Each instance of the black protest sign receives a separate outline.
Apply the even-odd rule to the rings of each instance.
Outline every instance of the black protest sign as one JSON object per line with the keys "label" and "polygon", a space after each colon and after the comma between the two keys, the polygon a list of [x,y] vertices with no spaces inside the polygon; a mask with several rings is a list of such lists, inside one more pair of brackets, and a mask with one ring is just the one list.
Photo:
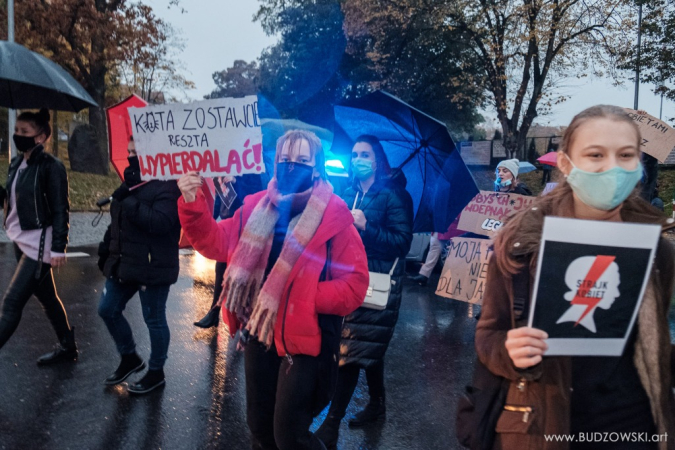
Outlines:
{"label": "black protest sign", "polygon": [[[646,287],[652,260],[660,230],[659,226],[585,221],[569,219],[547,218],[540,252],[532,306],[530,314],[530,326],[547,331],[549,347],[548,355],[620,355],[631,330]],[[627,245],[626,236],[643,236],[632,240]]]}

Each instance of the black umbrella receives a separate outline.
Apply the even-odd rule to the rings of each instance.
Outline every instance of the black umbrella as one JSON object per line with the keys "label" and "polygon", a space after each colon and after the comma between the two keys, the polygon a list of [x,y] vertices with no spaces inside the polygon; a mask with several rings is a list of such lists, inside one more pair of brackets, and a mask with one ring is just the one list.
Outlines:
{"label": "black umbrella", "polygon": [[0,106],[16,109],[48,108],[53,110],[72,111],[76,112],[84,108],[98,105],[79,83],[61,67],[43,56],[15,43],[6,41],[0,41]]}
{"label": "black umbrella", "polygon": [[350,154],[355,139],[361,134],[370,134],[380,139],[391,167],[402,170],[407,180],[407,189],[413,198],[415,217],[414,232],[445,231],[462,210],[479,191],[473,178],[463,161],[444,123],[439,121],[386,92],[377,91],[360,98],[346,101],[334,106],[335,126],[332,150],[335,154]]}

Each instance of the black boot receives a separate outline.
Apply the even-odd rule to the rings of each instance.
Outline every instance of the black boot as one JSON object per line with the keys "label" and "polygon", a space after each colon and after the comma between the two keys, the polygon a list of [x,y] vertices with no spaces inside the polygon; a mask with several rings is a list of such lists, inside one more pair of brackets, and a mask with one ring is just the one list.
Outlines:
{"label": "black boot", "polygon": [[114,373],[113,373],[105,379],[104,384],[109,385],[115,385],[120,383],[127,379],[132,374],[140,371],[145,368],[145,363],[135,352],[128,355],[122,355],[120,364]]}
{"label": "black boot", "polygon": [[219,322],[221,307],[214,307],[200,320],[198,322],[194,322],[194,325],[201,328],[206,328],[217,327]]}
{"label": "black boot", "polygon": [[423,275],[419,274],[418,275],[408,278],[412,281],[419,284],[421,286],[426,286],[429,278]]}
{"label": "black boot", "polygon": [[320,439],[328,450],[336,450],[339,435],[339,431],[341,420],[334,416],[328,414],[319,429],[315,432],[315,436]]}
{"label": "black boot", "polygon": [[149,370],[142,379],[135,383],[131,385],[127,388],[128,392],[135,394],[145,394],[150,392],[155,389],[165,385],[165,378],[164,373],[162,368],[158,370]]}
{"label": "black boot", "polygon": [[360,427],[370,423],[378,421],[380,419],[384,419],[386,415],[386,411],[384,397],[375,399],[371,399],[367,406],[361,411],[356,414],[354,418],[349,421],[349,427]]}
{"label": "black boot", "polygon": [[56,345],[53,351],[43,355],[37,359],[37,365],[47,365],[65,361],[75,361],[78,357],[78,352],[74,336],[74,326],[61,338],[60,343]]}

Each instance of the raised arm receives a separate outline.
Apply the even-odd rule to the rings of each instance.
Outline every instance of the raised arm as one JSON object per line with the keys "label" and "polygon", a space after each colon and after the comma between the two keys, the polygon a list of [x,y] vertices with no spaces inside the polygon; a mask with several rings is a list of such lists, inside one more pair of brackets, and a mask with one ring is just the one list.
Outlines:
{"label": "raised arm", "polygon": [[[511,277],[504,274],[499,270],[493,253],[488,269],[487,282],[480,317],[476,328],[475,345],[478,356],[481,362],[494,374],[512,380],[516,380],[520,378],[535,379],[541,375],[541,358],[539,346],[543,344],[544,332],[526,327],[512,329],[512,304],[508,293],[512,291],[512,287],[507,284],[511,282]],[[515,366],[513,356],[519,364],[521,368]]]}

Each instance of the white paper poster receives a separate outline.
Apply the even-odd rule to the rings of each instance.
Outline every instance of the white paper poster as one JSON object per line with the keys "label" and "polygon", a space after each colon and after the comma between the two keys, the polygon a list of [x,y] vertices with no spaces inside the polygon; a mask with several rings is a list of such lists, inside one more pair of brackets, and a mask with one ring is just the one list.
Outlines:
{"label": "white paper poster", "polygon": [[241,98],[224,98],[181,104],[156,105],[139,108],[129,108],[129,115],[143,180],[159,179],[164,180],[180,178],[187,171],[198,171],[203,177],[230,176],[264,172],[262,134],[257,108],[257,96],[248,96]]}

